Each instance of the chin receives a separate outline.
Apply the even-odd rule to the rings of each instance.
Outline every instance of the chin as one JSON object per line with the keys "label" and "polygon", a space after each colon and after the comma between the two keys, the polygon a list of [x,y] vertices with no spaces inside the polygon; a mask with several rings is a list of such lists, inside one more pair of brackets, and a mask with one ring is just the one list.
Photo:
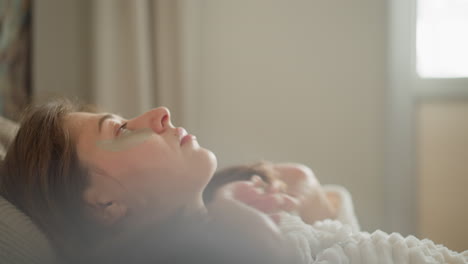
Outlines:
{"label": "chin", "polygon": [[203,180],[203,184],[208,184],[215,172],[217,168],[217,159],[214,153],[207,149],[205,149],[201,148],[196,161],[198,169],[199,175],[198,179]]}
{"label": "chin", "polygon": [[209,150],[205,149],[202,149],[206,152],[207,160],[207,164],[210,164],[211,169],[209,173],[210,177],[211,178],[214,174],[217,168],[217,158],[213,152]]}

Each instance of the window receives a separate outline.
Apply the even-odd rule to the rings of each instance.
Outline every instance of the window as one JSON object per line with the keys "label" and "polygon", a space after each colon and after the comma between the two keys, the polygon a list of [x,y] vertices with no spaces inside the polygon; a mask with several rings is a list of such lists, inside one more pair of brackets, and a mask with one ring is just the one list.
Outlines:
{"label": "window", "polygon": [[416,60],[417,71],[420,77],[425,78],[455,78],[468,77],[468,0],[417,0],[417,7],[416,49]]}

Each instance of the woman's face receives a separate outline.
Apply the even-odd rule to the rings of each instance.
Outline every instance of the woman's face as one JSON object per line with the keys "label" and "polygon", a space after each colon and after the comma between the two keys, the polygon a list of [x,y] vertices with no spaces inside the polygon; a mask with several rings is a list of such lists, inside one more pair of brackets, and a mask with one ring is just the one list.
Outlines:
{"label": "woman's face", "polygon": [[182,128],[176,128],[171,123],[170,114],[167,108],[161,107],[149,111],[130,120],[126,120],[116,115],[75,112],[68,115],[65,124],[76,141],[78,157],[82,164],[90,170],[90,186],[85,192],[84,197],[85,201],[99,212],[102,208],[102,215],[98,215],[104,221],[113,222],[130,211],[143,212],[152,211],[156,212],[158,218],[164,218],[179,209],[196,210],[204,207],[201,196],[203,190],[216,169],[216,158],[212,152],[201,147],[195,137],[191,136]]}

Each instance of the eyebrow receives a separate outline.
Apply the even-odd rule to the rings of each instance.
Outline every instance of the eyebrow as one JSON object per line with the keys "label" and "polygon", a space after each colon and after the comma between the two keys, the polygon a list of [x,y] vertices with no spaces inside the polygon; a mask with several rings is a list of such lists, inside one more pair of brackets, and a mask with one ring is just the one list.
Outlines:
{"label": "eyebrow", "polygon": [[99,119],[98,124],[98,129],[99,133],[101,133],[102,127],[103,124],[105,120],[109,119],[114,118],[114,115],[112,114],[107,114],[103,116]]}

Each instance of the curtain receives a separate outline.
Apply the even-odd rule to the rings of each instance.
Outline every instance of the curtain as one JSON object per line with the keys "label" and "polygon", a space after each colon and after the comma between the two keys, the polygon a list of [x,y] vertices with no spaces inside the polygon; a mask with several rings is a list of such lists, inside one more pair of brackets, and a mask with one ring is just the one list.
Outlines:
{"label": "curtain", "polygon": [[180,25],[179,20],[180,2],[172,0],[98,0],[91,3],[91,81],[92,101],[106,111],[119,113],[125,117],[130,118],[156,106],[163,105],[170,108],[174,120],[182,119],[183,103],[181,98],[180,41]]}
{"label": "curtain", "polygon": [[30,103],[31,99],[31,34],[32,30],[31,25],[31,18],[32,14],[31,9],[32,3],[28,0],[2,0],[0,3],[0,114],[14,120],[18,119],[22,110]]}

